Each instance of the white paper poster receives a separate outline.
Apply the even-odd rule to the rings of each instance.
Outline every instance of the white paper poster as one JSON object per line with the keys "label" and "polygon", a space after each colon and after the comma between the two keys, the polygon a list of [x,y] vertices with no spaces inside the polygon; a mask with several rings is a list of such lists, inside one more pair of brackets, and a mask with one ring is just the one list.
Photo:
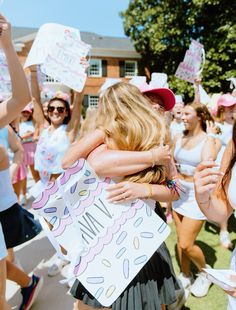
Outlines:
{"label": "white paper poster", "polygon": [[79,92],[83,89],[86,79],[85,67],[81,62],[81,57],[86,57],[91,49],[91,46],[81,41],[79,30],[74,28],[52,23],[47,23],[40,27],[27,58],[24,66],[25,68],[36,64],[40,65],[42,72],[65,85]]}
{"label": "white paper poster", "polygon": [[5,99],[10,96],[11,92],[11,83],[8,67],[6,60],[5,55],[0,49],[0,95],[1,95],[3,99]]}
{"label": "white paper poster", "polygon": [[199,73],[202,61],[203,53],[203,45],[198,42],[194,40],[192,40],[188,50],[186,51],[185,56],[183,62],[180,63],[175,74],[175,76],[181,79],[189,82],[194,83],[195,78],[199,75]]}
{"label": "white paper poster", "polygon": [[50,184],[47,188],[33,203],[33,208],[53,226],[51,233],[51,239],[65,248],[74,266],[74,274],[88,291],[104,306],[110,306],[119,296],[170,233],[170,229],[164,221],[154,213],[146,201],[138,200],[124,204],[113,204],[108,202],[106,198],[107,194],[105,190],[107,184],[112,183],[111,178],[98,178],[85,160],[81,159],[72,167],[59,177],[55,183]]}

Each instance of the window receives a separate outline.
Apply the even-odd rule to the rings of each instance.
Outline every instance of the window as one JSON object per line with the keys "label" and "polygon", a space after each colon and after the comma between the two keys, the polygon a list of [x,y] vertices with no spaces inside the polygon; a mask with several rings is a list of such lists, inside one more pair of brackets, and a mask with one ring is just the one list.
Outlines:
{"label": "window", "polygon": [[98,107],[99,97],[100,96],[90,95],[88,97],[88,106],[91,107]]}
{"label": "window", "polygon": [[101,77],[102,75],[102,64],[101,60],[97,59],[91,59],[90,62],[88,72],[88,76],[95,77]]}
{"label": "window", "polygon": [[125,78],[126,77],[132,77],[137,75],[137,62],[135,61],[125,61],[124,68],[125,73],[124,71]]}

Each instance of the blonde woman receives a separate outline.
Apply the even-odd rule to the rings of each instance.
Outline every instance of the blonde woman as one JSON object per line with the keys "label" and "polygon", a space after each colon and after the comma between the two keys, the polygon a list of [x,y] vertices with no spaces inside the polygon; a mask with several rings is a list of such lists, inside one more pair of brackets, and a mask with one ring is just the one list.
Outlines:
{"label": "blonde woman", "polygon": [[[179,278],[184,288],[188,288],[191,286],[191,292],[195,297],[202,297],[206,295],[211,284],[201,269],[206,267],[206,263],[204,255],[200,247],[195,244],[196,239],[206,218],[199,208],[195,198],[193,179],[193,175],[196,167],[203,160],[209,158],[215,159],[220,148],[221,144],[219,140],[215,138],[213,133],[215,129],[212,118],[205,105],[195,102],[185,106],[183,110],[183,114],[182,118],[185,126],[184,134],[176,139],[175,144],[174,157],[179,169],[179,173],[180,183],[185,192],[178,201],[173,202],[172,206],[173,210],[173,217],[175,222],[177,235],[178,238],[177,243],[181,272]],[[192,286],[191,285],[192,281],[190,271],[190,264],[191,260],[195,264],[199,271],[198,275]]]}
{"label": "blonde woman", "polygon": [[[166,186],[166,179],[171,170],[169,148],[161,145],[166,143],[168,134],[163,118],[155,112],[150,101],[142,95],[136,86],[121,82],[110,87],[106,90],[100,99],[96,124],[97,129],[93,135],[85,137],[71,147],[64,157],[62,166],[66,168],[80,158],[82,153],[89,153],[88,160],[91,165],[99,175],[107,175],[123,181],[110,188],[110,201],[116,201],[131,200],[137,198],[145,198],[149,197],[155,200],[171,200],[178,199],[178,194]],[[175,290],[179,288],[173,269],[169,253],[164,242],[154,254],[149,261],[133,280],[117,300],[112,304],[111,309],[121,310],[125,309],[134,310],[139,309],[154,310],[165,309],[165,305],[169,305],[175,302]],[[79,300],[75,306],[77,310],[82,303],[89,305],[89,309],[102,307],[95,298],[91,296],[77,280],[72,287],[72,294]],[[92,152],[94,145],[99,146]]]}

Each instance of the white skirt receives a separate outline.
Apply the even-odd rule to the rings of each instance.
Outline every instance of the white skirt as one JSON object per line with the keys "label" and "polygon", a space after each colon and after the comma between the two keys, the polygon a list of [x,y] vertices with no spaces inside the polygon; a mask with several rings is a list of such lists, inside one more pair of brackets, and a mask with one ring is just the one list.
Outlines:
{"label": "white skirt", "polygon": [[180,196],[179,200],[175,201],[172,203],[172,207],[175,212],[192,219],[201,220],[206,220],[206,216],[202,213],[199,207],[195,198],[194,183],[190,182],[187,182],[183,180],[179,180],[180,185],[183,191],[184,192],[180,192]]}

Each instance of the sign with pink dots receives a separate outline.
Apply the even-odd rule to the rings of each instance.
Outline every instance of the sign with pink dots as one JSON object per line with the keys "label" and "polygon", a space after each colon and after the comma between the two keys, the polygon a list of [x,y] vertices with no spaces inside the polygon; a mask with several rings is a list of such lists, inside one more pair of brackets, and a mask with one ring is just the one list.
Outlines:
{"label": "sign with pink dots", "polygon": [[137,200],[123,204],[113,204],[107,201],[106,185],[114,182],[109,178],[99,178],[84,159],[77,162],[56,180],[56,182],[50,184],[36,199],[33,204],[33,208],[49,223],[52,228],[50,232],[50,238],[62,256],[61,246],[67,251],[67,257],[71,260],[74,275],[101,304],[108,307],[115,301],[150,258],[153,254],[169,235],[170,229],[167,225],[154,211],[154,201]]}

